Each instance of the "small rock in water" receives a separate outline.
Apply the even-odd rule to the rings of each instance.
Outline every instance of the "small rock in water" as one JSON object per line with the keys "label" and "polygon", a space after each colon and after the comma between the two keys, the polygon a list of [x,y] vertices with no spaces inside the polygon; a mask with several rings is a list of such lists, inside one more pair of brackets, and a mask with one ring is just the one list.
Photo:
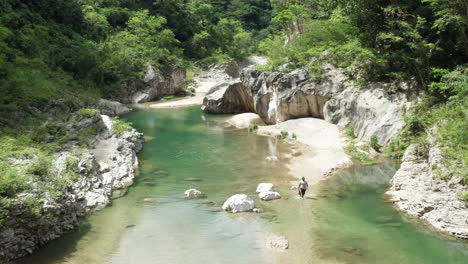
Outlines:
{"label": "small rock in water", "polygon": [[265,160],[270,161],[278,161],[278,157],[276,156],[269,156],[265,158]]}
{"label": "small rock in water", "polygon": [[206,210],[210,212],[219,212],[223,211],[221,207],[208,207]]}
{"label": "small rock in water", "polygon": [[128,224],[130,225],[126,225],[125,228],[131,228],[137,226],[134,224]]}
{"label": "small rock in water", "polygon": [[185,197],[191,199],[196,198],[200,198],[205,196],[205,194],[200,191],[196,189],[189,189],[184,192]]}
{"label": "small rock in water", "polygon": [[291,188],[289,189],[293,190],[297,190],[297,186],[291,186]]}
{"label": "small rock in water", "polygon": [[185,181],[198,182],[203,181],[199,178],[188,178],[184,179]]}
{"label": "small rock in water", "polygon": [[252,211],[256,213],[260,213],[263,211],[259,208],[254,208]]}
{"label": "small rock in water", "polygon": [[266,201],[276,199],[280,199],[281,197],[281,196],[278,192],[268,191],[263,191],[265,192],[260,192],[258,196],[259,196],[259,198]]}
{"label": "small rock in water", "polygon": [[158,170],[153,173],[156,175],[161,176],[165,176],[169,175],[169,172],[164,170]]}
{"label": "small rock in water", "polygon": [[352,254],[356,256],[362,256],[362,252],[358,248],[350,246],[346,247],[343,247],[341,250],[344,252]]}
{"label": "small rock in water", "polygon": [[156,200],[158,199],[154,198],[148,197],[150,198],[145,198],[144,197],[143,202],[148,203],[155,203],[158,201]]}
{"label": "small rock in water", "polygon": [[208,200],[200,200],[196,202],[197,204],[208,205],[212,205],[216,204],[212,201]]}
{"label": "small rock in water", "polygon": [[287,250],[289,247],[289,242],[285,237],[277,235],[273,235],[267,238],[267,248],[279,250]]}

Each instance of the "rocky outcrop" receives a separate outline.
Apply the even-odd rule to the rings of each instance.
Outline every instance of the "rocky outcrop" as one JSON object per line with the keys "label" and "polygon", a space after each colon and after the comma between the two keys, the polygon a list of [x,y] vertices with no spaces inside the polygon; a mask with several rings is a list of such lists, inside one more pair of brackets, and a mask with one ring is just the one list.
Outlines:
{"label": "rocky outcrop", "polygon": [[397,207],[410,215],[423,219],[438,230],[448,233],[459,238],[468,239],[468,202],[459,200],[458,196],[468,191],[468,186],[462,184],[462,178],[458,176],[453,176],[448,180],[441,179],[439,173],[444,166],[441,162],[442,159],[440,150],[436,145],[426,146],[414,144],[407,148],[403,157],[400,169],[396,173],[391,181],[392,185],[387,194],[391,195],[391,199]]}
{"label": "rocky outcrop", "polygon": [[248,128],[253,125],[265,125],[261,118],[257,114],[253,113],[245,113],[241,114],[235,115],[227,120],[226,119],[226,124],[231,127],[242,129]]}
{"label": "rocky outcrop", "polygon": [[223,114],[232,114],[250,112],[254,112],[255,110],[253,99],[251,95],[248,90],[246,90],[242,83],[225,83],[220,86],[215,87],[208,92],[203,101],[203,106],[202,108],[205,112]]}
{"label": "rocky outcrop", "polygon": [[[0,262],[11,260],[31,253],[40,246],[66,233],[74,231],[78,227],[80,220],[90,212],[101,209],[111,202],[111,198],[120,197],[133,182],[135,170],[134,169],[138,162],[136,154],[142,147],[143,135],[134,130],[116,134],[112,129],[112,120],[106,116],[94,116],[88,118],[84,117],[77,119],[66,127],[69,133],[94,126],[100,128],[100,133],[88,142],[94,142],[92,149],[76,149],[69,147],[55,155],[52,165],[54,177],[64,178],[63,187],[60,193],[44,193],[39,186],[31,191],[18,194],[12,201],[15,205],[11,207],[10,216],[0,231]],[[39,204],[38,212],[32,212],[31,209],[23,206],[28,199],[37,199],[38,195],[42,197]],[[42,194],[35,194],[36,190]]]}
{"label": "rocky outcrop", "polygon": [[261,72],[248,68],[243,70],[240,77],[240,82],[212,89],[204,99],[204,111],[212,113],[233,113],[256,112],[266,124],[276,124],[291,119],[310,117],[320,118],[343,127],[349,124],[353,124],[356,136],[361,140],[369,140],[373,136],[377,137],[379,144],[386,145],[390,140],[404,124],[402,115],[409,105],[405,96],[388,92],[390,84],[373,83],[363,87],[358,87],[340,70],[326,64],[326,72],[319,78],[312,77],[304,70],[295,70],[289,73],[269,73]]}
{"label": "rocky outcrop", "polygon": [[244,194],[237,194],[232,196],[227,200],[226,200],[222,207],[223,210],[232,212],[233,213],[241,212],[250,211],[254,209],[254,202],[251,198]]}
{"label": "rocky outcrop", "polygon": [[156,71],[151,67],[148,67],[148,70],[145,75],[143,80],[144,82],[144,89],[133,94],[130,101],[135,104],[153,101],[159,97],[169,95],[174,95],[179,94],[184,92],[183,87],[184,82],[186,77],[186,73],[185,69],[177,68],[171,71],[169,75],[165,77],[160,73]]}
{"label": "rocky outcrop", "polygon": [[121,103],[114,101],[107,100],[103,99],[100,99],[99,102],[98,107],[101,113],[105,115],[112,116],[121,115],[129,113],[133,110],[129,108],[129,107]]}
{"label": "rocky outcrop", "polygon": [[163,73],[156,70],[151,66],[148,66],[145,76],[141,79],[131,80],[121,84],[121,89],[116,93],[111,95],[112,97],[119,98],[122,103],[129,104],[138,104],[153,101],[162,96],[175,95],[185,95],[184,85],[186,78],[186,70],[182,68],[175,68]]}

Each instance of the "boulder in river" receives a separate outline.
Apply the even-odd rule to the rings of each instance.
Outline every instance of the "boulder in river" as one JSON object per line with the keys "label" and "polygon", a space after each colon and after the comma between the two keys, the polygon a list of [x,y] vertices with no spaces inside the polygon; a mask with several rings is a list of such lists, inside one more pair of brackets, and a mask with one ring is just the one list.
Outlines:
{"label": "boulder in river", "polygon": [[270,161],[278,161],[278,157],[276,156],[267,156],[265,159],[265,160]]}
{"label": "boulder in river", "polygon": [[233,213],[249,211],[253,210],[254,206],[254,201],[249,197],[245,194],[237,194],[232,196],[223,204],[222,209],[226,211],[229,211]]}
{"label": "boulder in river", "polygon": [[268,191],[263,191],[265,192],[260,192],[258,196],[259,196],[259,198],[266,201],[276,199],[280,199],[281,197],[281,196],[278,192]]}
{"label": "boulder in river", "polygon": [[185,197],[190,199],[197,198],[201,198],[205,196],[204,193],[196,189],[189,189],[184,192]]}
{"label": "boulder in river", "polygon": [[261,183],[259,184],[258,185],[256,191],[258,193],[268,191],[273,191],[274,187],[275,186],[271,183]]}

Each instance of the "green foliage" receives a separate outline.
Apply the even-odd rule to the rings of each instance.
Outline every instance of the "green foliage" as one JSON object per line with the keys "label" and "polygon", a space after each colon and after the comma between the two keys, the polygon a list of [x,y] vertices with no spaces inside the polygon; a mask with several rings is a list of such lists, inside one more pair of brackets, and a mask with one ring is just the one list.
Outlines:
{"label": "green foliage", "polygon": [[459,198],[459,199],[463,201],[468,202],[468,191],[466,191],[460,195]]}
{"label": "green foliage", "polygon": [[258,129],[258,125],[256,124],[252,124],[254,125],[250,125],[249,128],[249,132],[256,132]]}
{"label": "green foliage", "polygon": [[280,131],[280,135],[279,133],[277,137],[280,139],[285,139],[288,137],[289,133],[286,131]]}
{"label": "green foliage", "polygon": [[25,189],[27,186],[27,182],[28,178],[14,169],[7,163],[3,161],[0,161],[0,171],[2,171],[2,174],[0,178],[0,197],[11,197]]}
{"label": "green foliage", "polygon": [[112,119],[113,120],[113,124],[112,129],[118,136],[122,135],[123,133],[132,129],[132,124],[123,120],[119,119],[117,116]]}
{"label": "green foliage", "polygon": [[91,108],[80,108],[82,109],[78,110],[78,114],[83,115],[81,116],[87,117],[89,118],[98,116],[100,113],[101,112],[97,109]]}
{"label": "green foliage", "polygon": [[297,135],[294,133],[293,132],[292,137],[293,139],[297,139]]}
{"label": "green foliage", "polygon": [[354,130],[354,125],[352,123],[348,123],[350,124],[346,125],[345,130],[345,134],[348,138],[353,139],[355,139],[356,138]]}
{"label": "green foliage", "polygon": [[370,145],[374,150],[379,151],[380,151],[381,146],[378,144],[378,140],[377,136],[373,135],[371,138],[370,143]]}
{"label": "green foliage", "polygon": [[376,163],[377,162],[371,159],[370,159],[368,155],[362,151],[361,151],[354,145],[354,141],[351,141],[346,147],[345,149],[346,153],[363,165],[367,165]]}
{"label": "green foliage", "polygon": [[[459,67],[453,71],[441,70],[439,69],[435,71],[435,75],[440,81],[434,82],[430,85],[430,93],[424,97],[421,103],[414,108],[412,112],[406,115],[405,119],[406,125],[397,138],[388,145],[386,152],[393,157],[400,157],[407,146],[412,143],[423,143],[427,141],[426,134],[430,129],[435,128],[432,134],[440,145],[444,157],[445,165],[452,170],[455,174],[463,176],[468,183],[468,173],[466,173],[466,165],[468,161],[468,123],[467,119],[468,111],[468,103],[466,99],[468,92],[468,71],[466,67]],[[450,174],[443,177],[450,178]]]}

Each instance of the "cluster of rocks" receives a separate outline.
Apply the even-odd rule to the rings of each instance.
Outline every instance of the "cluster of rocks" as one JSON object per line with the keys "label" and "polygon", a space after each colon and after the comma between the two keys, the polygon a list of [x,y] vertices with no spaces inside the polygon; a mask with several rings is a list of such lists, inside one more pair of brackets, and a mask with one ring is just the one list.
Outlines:
{"label": "cluster of rocks", "polygon": [[268,200],[279,199],[281,198],[281,195],[277,192],[274,191],[274,185],[271,183],[260,183],[257,188],[256,191],[257,192],[260,199],[268,201]]}
{"label": "cluster of rocks", "polygon": [[376,136],[379,144],[386,145],[395,134],[404,126],[403,113],[410,106],[406,96],[400,93],[391,93],[391,84],[377,83],[372,83],[362,87],[356,86],[344,73],[342,69],[337,69],[330,65],[325,65],[326,72],[319,78],[312,77],[304,70],[295,70],[289,73],[272,73],[260,72],[251,68],[243,69],[240,78],[240,82],[222,86],[211,90],[204,99],[203,108],[206,112],[223,114],[230,113],[246,113],[250,112],[257,113],[266,124],[276,124],[291,119],[306,117],[320,118],[343,127],[349,124],[353,124],[355,133],[359,140],[370,140],[371,136]]}
{"label": "cluster of rocks", "polygon": [[[42,245],[66,233],[74,231],[78,226],[82,218],[92,211],[101,209],[111,202],[112,198],[121,196],[132,183],[135,176],[135,167],[139,164],[136,153],[142,149],[143,135],[134,129],[117,134],[112,128],[113,120],[107,115],[97,115],[88,117],[82,116],[66,126],[66,130],[72,135],[92,126],[98,127],[98,134],[89,139],[91,145],[90,149],[75,149],[70,146],[64,148],[53,157],[52,173],[58,177],[66,177],[71,171],[75,176],[75,180],[67,183],[61,191],[61,195],[53,195],[42,192],[41,211],[40,217],[21,205],[28,199],[36,197],[36,189],[18,194],[13,201],[18,206],[13,206],[14,210],[10,212],[10,219],[5,222],[0,232],[0,262],[11,260],[29,254]],[[111,106],[106,113],[121,113],[123,108],[120,104],[111,102],[100,102]],[[37,191],[41,190],[38,186]]]}
{"label": "cluster of rocks", "polygon": [[459,199],[459,195],[468,191],[468,186],[463,184],[463,177],[454,175],[450,180],[445,180],[441,179],[440,175],[441,170],[447,170],[442,162],[441,150],[435,145],[431,144],[429,147],[419,144],[413,144],[408,147],[402,159],[401,166],[391,181],[392,185],[387,194],[391,195],[391,199],[396,206],[410,215],[424,220],[438,230],[448,233],[456,237],[464,239],[468,239],[468,203]]}
{"label": "cluster of rocks", "polygon": [[[232,212],[233,213],[251,211],[259,212],[262,210],[255,208],[255,204],[254,200],[245,194],[237,194],[232,196],[226,200],[222,207],[223,210]],[[280,199],[281,195],[277,192],[274,191],[274,185],[271,183],[260,183],[257,187],[256,191],[260,199],[266,201],[276,199]]]}

